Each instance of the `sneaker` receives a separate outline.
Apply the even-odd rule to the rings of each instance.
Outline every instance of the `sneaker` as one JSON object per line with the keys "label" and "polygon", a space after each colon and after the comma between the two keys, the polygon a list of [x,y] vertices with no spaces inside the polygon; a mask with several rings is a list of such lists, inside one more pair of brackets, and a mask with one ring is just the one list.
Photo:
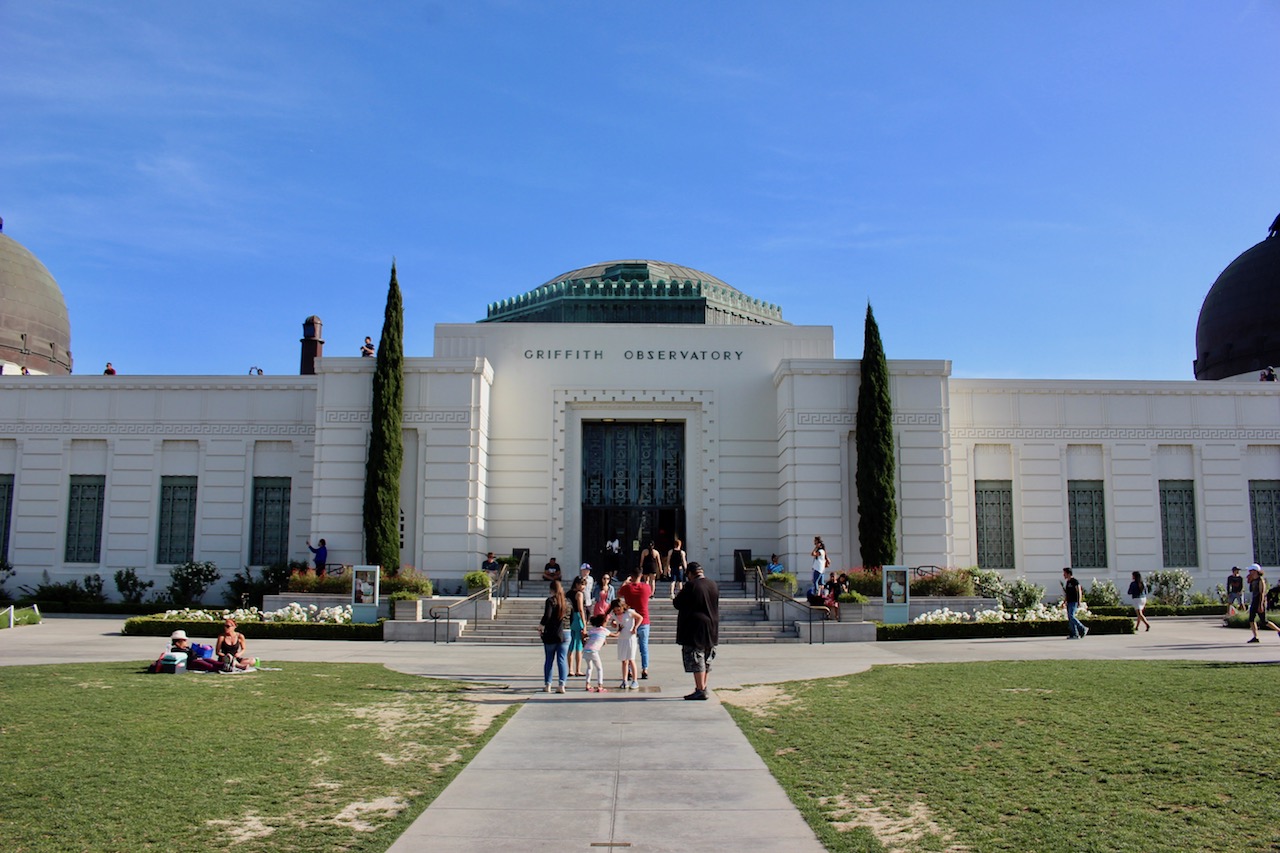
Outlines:
{"label": "sneaker", "polygon": [[549,693],[553,691],[552,685],[549,683],[547,683],[544,688],[544,692]]}
{"label": "sneaker", "polygon": [[639,688],[638,682],[635,680],[631,680],[627,685],[627,689],[632,690],[638,690]]}
{"label": "sneaker", "polygon": [[1260,643],[1259,638],[1255,637],[1247,641],[1247,643]]}
{"label": "sneaker", "polygon": [[566,694],[566,686],[562,683],[556,687],[555,692],[559,694]]}
{"label": "sneaker", "polygon": [[1080,639],[1088,636],[1089,630],[1087,626],[1082,626],[1081,630]]}
{"label": "sneaker", "polygon": [[705,691],[699,690],[695,690],[695,691],[683,697],[686,700],[707,700],[707,695]]}
{"label": "sneaker", "polygon": [[624,681],[620,682],[618,689],[620,690],[624,690],[628,689],[628,682],[624,680]]}

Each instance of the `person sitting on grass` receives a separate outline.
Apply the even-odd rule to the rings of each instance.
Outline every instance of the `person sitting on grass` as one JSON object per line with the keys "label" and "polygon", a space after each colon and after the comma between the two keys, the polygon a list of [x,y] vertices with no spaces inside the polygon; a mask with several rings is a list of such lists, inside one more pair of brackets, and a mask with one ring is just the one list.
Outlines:
{"label": "person sitting on grass", "polygon": [[[185,631],[180,629],[171,633],[168,653],[185,654],[187,671],[208,672],[217,672],[220,668],[215,661],[201,657],[189,641]],[[166,655],[162,655],[149,669],[153,672],[161,672],[161,663]]]}
{"label": "person sitting on grass", "polygon": [[215,658],[221,662],[224,671],[245,670],[253,667],[255,660],[247,654],[247,643],[243,634],[237,631],[237,622],[231,618],[227,618],[224,622],[223,631],[217,638],[215,648]]}

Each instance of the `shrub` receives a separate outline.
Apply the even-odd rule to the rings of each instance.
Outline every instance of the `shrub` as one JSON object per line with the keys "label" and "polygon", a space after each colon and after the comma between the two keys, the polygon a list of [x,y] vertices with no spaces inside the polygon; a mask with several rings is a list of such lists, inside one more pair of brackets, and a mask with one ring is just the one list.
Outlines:
{"label": "shrub", "polygon": [[[1249,627],[1248,616],[1248,611],[1244,610],[1230,616],[1224,617],[1223,622],[1225,627],[1236,629],[1246,629]],[[1267,631],[1266,622],[1261,622],[1258,627],[1263,631]],[[1271,622],[1276,623],[1276,618],[1272,618],[1268,616]]]}
{"label": "shrub", "polygon": [[784,593],[789,596],[794,596],[798,586],[796,574],[788,572],[780,572],[765,576],[765,583],[766,587],[774,588]]}
{"label": "shrub", "polygon": [[492,580],[486,571],[472,571],[464,575],[464,583],[467,589],[473,591],[479,589],[490,588]]}
{"label": "shrub", "polygon": [[1090,607],[1109,606],[1117,606],[1121,604],[1119,593],[1111,580],[1107,579],[1100,581],[1094,577],[1091,582],[1089,589],[1083,593],[1085,601]]}
{"label": "shrub", "polygon": [[134,568],[125,568],[114,573],[114,581],[116,588],[124,603],[131,604],[141,604],[148,590],[154,586],[154,581],[142,581]]}
{"label": "shrub", "polygon": [[[877,641],[991,638],[1048,636],[1060,636],[1065,634],[1065,624],[1063,620],[1027,621],[924,623],[890,624],[877,623]],[[1134,634],[1134,621],[1126,617],[1101,617],[1091,616],[1082,619],[1092,634]]]}
{"label": "shrub", "polygon": [[1189,603],[1189,594],[1192,584],[1192,578],[1187,571],[1180,569],[1153,571],[1146,578],[1148,584],[1152,591],[1151,597],[1158,603],[1177,606]]}
{"label": "shrub", "polygon": [[1210,591],[1197,591],[1190,594],[1189,599],[1187,603],[1194,606],[1199,605],[1215,605],[1220,606],[1225,603],[1225,588],[1222,597]]}
{"label": "shrub", "polygon": [[178,607],[200,602],[207,590],[222,577],[215,564],[209,561],[189,561],[173,567],[170,571],[171,581],[167,590],[168,599]]}
{"label": "shrub", "polygon": [[293,560],[261,568],[261,577],[255,578],[252,567],[246,566],[242,573],[238,571],[228,583],[232,602],[244,607],[261,607],[264,595],[277,593],[284,589],[293,571],[307,570],[307,561]]}
{"label": "shrub", "polygon": [[[96,592],[83,587],[79,581],[73,580],[65,582],[52,582],[46,570],[42,574],[42,582],[33,589],[25,586],[18,587],[26,598],[33,601],[63,604],[83,603],[92,604],[100,603],[106,599],[101,592],[101,581],[99,577]],[[86,582],[97,575],[85,577]]]}
{"label": "shrub", "polygon": [[4,583],[15,574],[13,567],[6,559],[0,557],[0,601],[5,601],[9,600],[9,595],[4,587]]}
{"label": "shrub", "polygon": [[88,600],[97,603],[103,603],[107,601],[107,597],[104,592],[104,582],[101,576],[95,573],[95,574],[86,575],[83,580],[83,584]]}
{"label": "shrub", "polygon": [[974,596],[975,590],[971,574],[965,569],[943,569],[933,574],[914,578],[910,583],[910,592],[912,596],[928,597],[962,596]]}
{"label": "shrub", "polygon": [[[1148,604],[1143,611],[1147,617],[1179,616],[1223,616],[1225,605],[1218,603],[1206,605],[1191,605],[1173,606],[1157,604]],[[1114,606],[1116,607],[1104,606],[1091,610],[1098,615],[1113,616],[1128,615],[1132,616],[1134,610],[1132,606],[1126,605]]]}
{"label": "shrub", "polygon": [[972,580],[976,596],[1003,600],[1007,591],[1007,585],[1001,572],[995,569],[984,569],[974,565],[967,570]]}
{"label": "shrub", "polygon": [[854,590],[849,590],[842,593],[838,596],[837,601],[842,603],[866,604],[869,600],[868,596]]}
{"label": "shrub", "polygon": [[883,578],[881,570],[877,568],[858,568],[848,573],[849,582],[851,591],[855,591],[873,598],[880,598],[883,594]]}
{"label": "shrub", "polygon": [[[381,641],[383,637],[383,619],[375,623],[347,623],[343,624],[290,622],[241,622],[236,628],[249,639],[296,639]],[[206,620],[189,620],[167,619],[160,617],[136,617],[125,621],[121,634],[133,636],[154,636],[167,637],[175,630],[182,629],[193,637],[212,637],[218,633],[217,625]]]}
{"label": "shrub", "polygon": [[415,592],[420,597],[431,597],[433,593],[433,582],[424,574],[420,573],[411,566],[403,566],[397,575],[389,577],[384,570],[380,583],[380,587],[382,595],[388,595],[401,591]]}
{"label": "shrub", "polygon": [[1021,576],[1006,584],[1001,596],[1001,603],[1006,610],[1016,611],[1029,609],[1038,605],[1043,599],[1045,592],[1044,588],[1029,581],[1026,577]]}
{"label": "shrub", "polygon": [[[283,590],[287,592],[318,594],[350,595],[352,588],[352,571],[345,568],[341,574],[317,576],[313,570],[305,569],[292,572]],[[386,598],[399,591],[413,592],[416,597],[431,597],[433,593],[433,585],[431,580],[411,567],[405,566],[397,576],[390,576],[383,570],[380,581],[380,594]]]}
{"label": "shrub", "polygon": [[421,599],[418,594],[411,592],[402,590],[393,593],[388,596],[388,599],[393,602],[398,601],[415,601]]}

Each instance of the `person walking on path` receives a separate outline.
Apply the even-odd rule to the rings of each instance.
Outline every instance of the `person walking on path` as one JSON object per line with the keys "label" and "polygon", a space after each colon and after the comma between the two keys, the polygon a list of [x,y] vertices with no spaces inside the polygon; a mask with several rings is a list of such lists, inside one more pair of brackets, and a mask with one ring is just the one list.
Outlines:
{"label": "person walking on path", "polygon": [[641,620],[636,635],[640,658],[641,680],[649,678],[649,638],[651,625],[649,610],[650,600],[653,594],[653,587],[641,580],[641,568],[633,568],[627,582],[619,590],[620,597],[634,610],[640,615]]}
{"label": "person walking on path", "polygon": [[1088,629],[1076,616],[1081,601],[1082,589],[1078,580],[1073,577],[1072,569],[1064,567],[1062,571],[1065,582],[1063,586],[1065,603],[1069,632],[1068,639],[1075,639],[1084,638],[1088,633]]}
{"label": "person walking on path", "polygon": [[1226,583],[1227,603],[1230,609],[1232,607],[1239,609],[1243,607],[1243,595],[1244,579],[1240,574],[1240,570],[1238,566],[1233,566],[1230,573],[1227,578]]}
{"label": "person walking on path", "polygon": [[684,669],[694,677],[694,691],[683,698],[687,700],[706,700],[711,664],[715,657],[718,640],[718,607],[719,595],[717,583],[705,577],[701,564],[695,561],[687,566],[688,580],[672,602],[677,610],[677,643],[681,646]]}
{"label": "person walking on path", "polygon": [[814,548],[811,550],[812,564],[812,582],[810,594],[815,595],[820,595],[824,584],[823,582],[825,569],[830,564],[823,541],[820,536],[814,536]]}
{"label": "person walking on path", "polygon": [[318,547],[312,547],[309,540],[306,541],[306,545],[313,554],[313,558],[316,576],[321,576],[325,575],[327,562],[327,547],[325,538],[318,539]]}
{"label": "person walking on path", "polygon": [[554,579],[550,584],[550,594],[544,604],[544,612],[540,621],[538,631],[544,646],[544,690],[549,693],[553,692],[552,667],[554,660],[558,673],[558,684],[555,688],[555,692],[564,693],[567,679],[567,660],[571,611],[560,581]]}
{"label": "person walking on path", "polygon": [[1247,580],[1251,598],[1249,605],[1249,626],[1253,636],[1247,643],[1258,643],[1258,626],[1262,624],[1280,634],[1280,628],[1267,618],[1267,593],[1268,589],[1264,574],[1259,564],[1255,563],[1248,566]]}
{"label": "person walking on path", "polygon": [[585,675],[583,668],[583,654],[587,623],[585,584],[583,578],[579,577],[573,580],[568,597],[571,613],[568,655],[569,676],[574,677],[581,677]]}
{"label": "person walking on path", "polygon": [[1144,609],[1147,601],[1148,589],[1141,576],[1141,572],[1135,571],[1132,574],[1132,580],[1128,590],[1128,594],[1132,600],[1137,621],[1135,629],[1139,626],[1145,625],[1148,632],[1151,626],[1144,613]]}

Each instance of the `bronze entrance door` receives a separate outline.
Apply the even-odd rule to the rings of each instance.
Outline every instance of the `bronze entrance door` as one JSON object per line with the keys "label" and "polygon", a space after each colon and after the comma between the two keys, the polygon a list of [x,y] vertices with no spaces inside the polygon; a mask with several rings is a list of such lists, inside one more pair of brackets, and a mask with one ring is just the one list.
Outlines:
{"label": "bronze entrance door", "polygon": [[[684,480],[684,422],[619,422],[589,421],[582,423],[583,473],[581,520],[581,562],[590,562],[597,577],[605,569],[622,576],[639,562],[639,552],[652,540],[664,555],[677,537],[683,538],[685,519]],[[621,545],[621,553],[615,557],[605,547],[615,537]]]}

